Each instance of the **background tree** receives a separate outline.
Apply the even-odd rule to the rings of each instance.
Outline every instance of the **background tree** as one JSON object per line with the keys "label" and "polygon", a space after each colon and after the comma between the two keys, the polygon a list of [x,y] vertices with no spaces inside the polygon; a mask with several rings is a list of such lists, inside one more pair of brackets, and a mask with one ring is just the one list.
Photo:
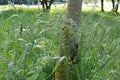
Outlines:
{"label": "background tree", "polygon": [[6,0],[0,0],[0,4],[5,5],[3,4],[8,4],[8,1]]}
{"label": "background tree", "polygon": [[[58,53],[60,58],[64,56],[66,57],[65,62],[63,61],[60,65],[58,69],[56,70],[55,75],[55,80],[73,80],[73,76],[71,75],[73,72],[71,68],[71,67],[73,64],[79,62],[77,61],[78,47],[77,32],[79,23],[80,21],[80,17],[82,6],[82,0],[69,0],[68,2],[67,13],[65,17],[64,21],[62,25],[62,29],[60,38],[59,51]],[[70,77],[68,77],[66,76],[66,72],[69,73],[70,73]],[[64,66],[67,64],[68,67]],[[56,63],[56,65],[58,61],[57,59]],[[75,78],[74,80],[76,80]]]}
{"label": "background tree", "polygon": [[113,7],[112,11],[115,12],[119,11],[118,10],[119,5],[120,1],[120,0],[117,0],[117,2],[115,6],[116,7]]}

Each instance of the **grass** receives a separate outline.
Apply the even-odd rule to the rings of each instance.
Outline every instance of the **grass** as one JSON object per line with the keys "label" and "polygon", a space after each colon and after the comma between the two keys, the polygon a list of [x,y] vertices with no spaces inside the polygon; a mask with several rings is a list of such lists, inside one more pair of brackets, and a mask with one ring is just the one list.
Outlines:
{"label": "grass", "polygon": [[[62,16],[65,15],[65,8],[55,8],[53,9],[49,12],[43,12],[41,9],[39,10],[35,8],[18,8],[14,9],[11,9],[0,12],[0,66],[0,79],[3,80],[43,80],[47,78],[52,72],[54,69],[54,56],[56,56],[58,51],[60,29],[60,26],[63,20]],[[73,67],[76,69],[74,71],[76,76],[75,80],[119,80],[120,78],[120,45],[120,20],[119,13],[117,16],[110,13],[109,12],[103,13],[99,11],[85,10],[83,7],[83,11],[81,15],[81,22],[78,33],[79,45],[79,54],[78,56],[79,60],[79,64]],[[52,75],[46,80],[52,80],[54,76],[54,75]],[[12,66],[9,65],[12,64]]]}

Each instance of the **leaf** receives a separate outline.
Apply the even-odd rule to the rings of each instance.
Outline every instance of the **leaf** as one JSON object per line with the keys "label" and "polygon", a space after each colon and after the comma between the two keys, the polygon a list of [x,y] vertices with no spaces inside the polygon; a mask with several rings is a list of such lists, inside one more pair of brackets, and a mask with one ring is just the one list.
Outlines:
{"label": "leaf", "polygon": [[26,80],[37,80],[37,79],[39,75],[38,73],[36,74],[32,74],[32,76],[27,77]]}
{"label": "leaf", "polygon": [[15,17],[20,17],[16,14],[15,14],[11,16],[3,23],[3,24],[0,28],[0,32],[4,30],[10,23],[10,20],[14,18]]}
{"label": "leaf", "polygon": [[57,62],[56,66],[55,67],[51,73],[45,80],[47,80],[57,69],[61,63],[65,58],[65,56],[61,57],[57,57],[54,59],[59,59]]}

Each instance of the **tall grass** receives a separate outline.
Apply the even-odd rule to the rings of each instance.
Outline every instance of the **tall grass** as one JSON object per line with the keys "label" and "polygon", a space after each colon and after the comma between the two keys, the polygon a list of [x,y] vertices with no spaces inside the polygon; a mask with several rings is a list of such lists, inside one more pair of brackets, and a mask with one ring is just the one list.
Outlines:
{"label": "tall grass", "polygon": [[[117,17],[110,13],[92,12],[83,12],[82,15],[81,25],[79,33],[81,33],[79,38],[80,42],[80,52],[82,56],[81,58],[83,59],[81,63],[81,64],[85,65],[83,66],[85,71],[83,76],[87,78],[89,80],[89,79],[92,80],[115,80],[120,79],[119,76],[119,67],[120,59],[119,61],[120,54],[119,56],[120,49],[119,51],[120,45],[120,32],[119,21],[120,19],[118,19],[119,17],[118,15]],[[84,64],[82,63],[83,61],[84,63]]]}
{"label": "tall grass", "polygon": [[[57,54],[59,42],[60,25],[61,25],[63,18],[61,17],[65,14],[65,10],[60,8],[61,9],[53,9],[52,11],[48,12],[44,12],[41,10],[36,9],[20,8],[19,9],[15,8],[17,9],[7,10],[0,13],[0,67],[0,79],[3,80],[46,80],[44,79],[50,80],[54,79],[54,75],[48,77],[52,72],[54,69],[54,58]],[[78,35],[79,41],[79,54],[78,56],[79,60],[79,64],[73,66],[75,78],[73,79],[78,80],[119,80],[120,74],[120,41],[120,26],[119,28],[120,22],[119,24],[120,20],[119,14],[118,16],[114,16],[113,14],[109,13],[104,13],[97,11],[96,12],[86,11],[83,10],[81,19],[81,23],[79,29]],[[67,75],[68,77],[71,75]]]}

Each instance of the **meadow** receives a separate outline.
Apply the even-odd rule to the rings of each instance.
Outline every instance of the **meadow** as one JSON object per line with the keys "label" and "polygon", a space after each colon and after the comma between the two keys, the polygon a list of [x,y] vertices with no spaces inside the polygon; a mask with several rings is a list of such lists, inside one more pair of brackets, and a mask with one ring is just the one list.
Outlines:
{"label": "meadow", "polygon": [[[57,8],[55,8],[50,11],[45,11],[45,13],[42,9],[25,7],[18,7],[16,8],[0,11],[0,80],[54,80],[54,69],[55,71],[54,62],[54,57],[58,54],[59,38],[61,28],[61,24],[64,18],[62,17],[64,16],[66,11],[65,7]],[[75,66],[75,80],[119,80],[120,78],[120,14],[115,15],[107,11],[108,12],[102,12],[98,10],[95,11],[95,10],[83,8],[83,10],[81,16],[81,21],[79,27],[78,33],[79,45],[79,54],[78,56],[79,60],[79,64]]]}

